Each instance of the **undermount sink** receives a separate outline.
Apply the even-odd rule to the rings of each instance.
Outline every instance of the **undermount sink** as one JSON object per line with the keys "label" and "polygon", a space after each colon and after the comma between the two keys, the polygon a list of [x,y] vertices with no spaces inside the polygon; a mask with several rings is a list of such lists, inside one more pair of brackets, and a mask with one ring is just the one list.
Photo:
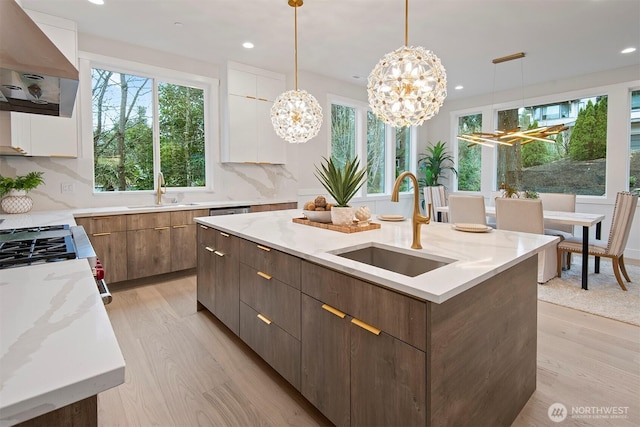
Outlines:
{"label": "undermount sink", "polygon": [[387,246],[372,242],[363,247],[363,246],[352,247],[339,249],[330,252],[338,256],[369,265],[411,277],[417,276],[447,265],[456,261],[454,260],[421,253],[410,253],[404,252],[399,248]]}
{"label": "undermount sink", "polygon": [[128,209],[141,209],[154,208],[181,207],[196,206],[200,204],[198,203],[190,202],[192,203],[169,204],[165,204],[157,205],[158,204],[143,205],[127,206]]}

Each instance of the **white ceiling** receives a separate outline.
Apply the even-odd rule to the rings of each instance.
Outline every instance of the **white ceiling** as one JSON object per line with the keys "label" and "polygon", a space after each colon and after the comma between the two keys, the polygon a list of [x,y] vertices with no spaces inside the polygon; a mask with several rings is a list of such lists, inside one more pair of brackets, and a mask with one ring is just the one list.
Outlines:
{"label": "white ceiling", "polygon": [[[441,60],[447,71],[449,100],[492,92],[496,91],[629,66],[637,66],[640,75],[640,0],[411,0],[409,4],[409,45],[419,45],[433,51]],[[284,73],[293,73],[294,10],[283,0],[105,0],[104,6],[96,6],[85,0],[22,0],[22,7],[76,21],[80,32],[160,50],[217,64],[230,60]],[[299,69],[366,86],[367,76],[381,57],[404,44],[404,0],[306,0],[298,13]],[[493,66],[491,59],[522,51],[526,53],[526,58]],[[639,49],[631,54],[623,55],[619,52],[630,45]],[[252,41],[256,47],[250,51],[241,47],[243,41]],[[464,85],[464,91],[454,91],[455,85]],[[304,79],[298,85],[304,90]]]}

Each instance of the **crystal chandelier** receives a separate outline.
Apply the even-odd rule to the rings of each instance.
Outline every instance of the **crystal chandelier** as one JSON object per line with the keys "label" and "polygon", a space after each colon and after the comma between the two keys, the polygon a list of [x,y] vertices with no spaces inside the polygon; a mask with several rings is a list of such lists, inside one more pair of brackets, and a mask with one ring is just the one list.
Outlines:
{"label": "crystal chandelier", "polygon": [[368,96],[369,104],[376,116],[384,122],[395,127],[401,127],[419,125],[437,114],[447,95],[446,84],[446,72],[438,57],[430,51],[420,47],[408,47],[408,0],[405,0],[405,44],[400,48],[385,55],[378,63],[370,74],[368,80]]}
{"label": "crystal chandelier", "polygon": [[271,109],[271,118],[272,124],[277,135],[290,143],[303,143],[316,136],[318,133],[322,123],[322,110],[317,100],[310,94],[303,90],[298,90],[298,59],[297,36],[297,8],[303,6],[303,0],[288,0],[288,4],[294,8],[294,25],[295,29],[294,34],[295,56],[295,90],[287,91],[278,96]]}
{"label": "crystal chandelier", "polygon": [[[535,141],[539,141],[551,143],[557,142],[550,137],[568,129],[564,124],[556,124],[558,125],[546,126],[523,130],[519,127],[507,130],[497,130],[493,133],[481,132],[475,132],[457,135],[457,139],[469,142],[470,146],[476,144],[492,147],[496,145],[502,145],[511,146],[517,143],[523,145]],[[524,92],[524,81],[522,67],[522,59],[526,56],[524,52],[520,52],[491,60],[494,65],[494,84],[493,91],[495,95],[495,65],[501,63],[517,59],[521,59],[521,84]],[[524,107],[524,93],[523,95],[523,109]]]}

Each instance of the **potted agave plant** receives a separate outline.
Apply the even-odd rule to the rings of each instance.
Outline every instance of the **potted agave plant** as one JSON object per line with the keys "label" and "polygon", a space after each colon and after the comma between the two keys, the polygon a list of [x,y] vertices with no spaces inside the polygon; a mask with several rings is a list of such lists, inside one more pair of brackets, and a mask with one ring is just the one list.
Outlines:
{"label": "potted agave plant", "polygon": [[331,219],[333,224],[340,225],[346,225],[352,223],[354,216],[354,209],[348,204],[365,182],[366,169],[361,169],[357,158],[350,160],[348,158],[343,168],[338,167],[332,159],[327,160],[323,157],[324,162],[320,165],[320,169],[316,166],[316,176],[327,191],[336,203],[331,210]]}
{"label": "potted agave plant", "polygon": [[29,212],[33,205],[33,201],[26,193],[44,183],[43,177],[43,172],[31,172],[26,175],[13,178],[0,175],[0,197],[4,196],[1,201],[0,204],[4,212],[11,214],[24,213]]}

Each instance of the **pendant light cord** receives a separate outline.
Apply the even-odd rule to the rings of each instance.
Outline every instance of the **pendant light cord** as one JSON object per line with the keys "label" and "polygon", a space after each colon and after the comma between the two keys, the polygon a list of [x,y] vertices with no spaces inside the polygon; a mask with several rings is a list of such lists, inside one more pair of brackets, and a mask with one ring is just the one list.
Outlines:
{"label": "pendant light cord", "polygon": [[404,45],[408,47],[408,10],[409,4],[408,6],[409,0],[405,0],[405,41]]}
{"label": "pendant light cord", "polygon": [[297,7],[298,9],[297,3],[294,7],[294,45],[295,67],[294,66],[295,73],[295,89],[297,92],[298,88],[298,51],[297,28]]}

